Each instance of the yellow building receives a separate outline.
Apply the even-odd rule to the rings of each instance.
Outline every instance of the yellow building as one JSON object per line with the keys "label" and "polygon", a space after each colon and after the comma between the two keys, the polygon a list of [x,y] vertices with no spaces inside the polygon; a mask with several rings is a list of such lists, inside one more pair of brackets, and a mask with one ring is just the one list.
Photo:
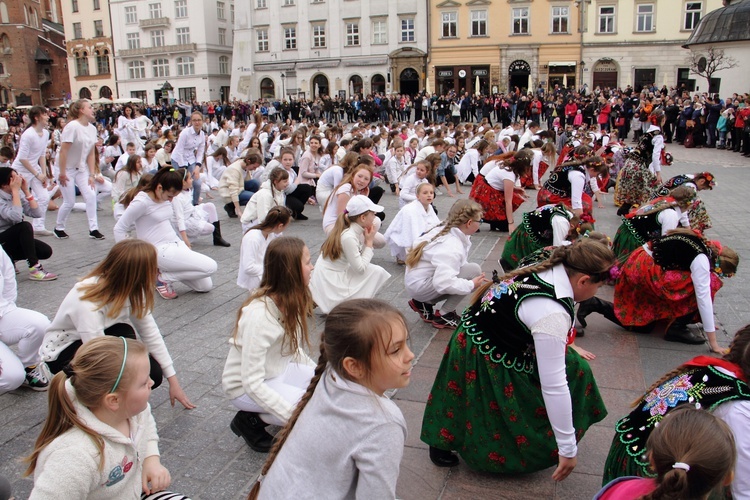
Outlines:
{"label": "yellow building", "polygon": [[478,90],[482,93],[532,88],[553,88],[555,84],[577,86],[584,39],[579,31],[579,8],[577,2],[568,0],[430,0],[429,30],[430,47],[427,70],[431,90],[441,93],[451,90],[474,93]]}

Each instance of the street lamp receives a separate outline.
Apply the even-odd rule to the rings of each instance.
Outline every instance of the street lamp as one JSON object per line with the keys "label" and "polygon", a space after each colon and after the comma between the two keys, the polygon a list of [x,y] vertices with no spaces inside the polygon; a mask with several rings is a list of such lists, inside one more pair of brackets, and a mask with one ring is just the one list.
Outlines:
{"label": "street lamp", "polygon": [[285,97],[285,80],[286,76],[285,73],[281,72],[280,76],[282,80],[282,101]]}

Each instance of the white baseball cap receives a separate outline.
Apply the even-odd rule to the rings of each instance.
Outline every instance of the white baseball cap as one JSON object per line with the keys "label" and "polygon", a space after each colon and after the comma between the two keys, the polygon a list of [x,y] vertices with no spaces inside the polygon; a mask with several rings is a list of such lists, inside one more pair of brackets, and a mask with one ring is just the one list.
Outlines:
{"label": "white baseball cap", "polygon": [[367,196],[361,195],[356,195],[349,200],[346,206],[347,215],[354,217],[365,213],[371,211],[375,213],[379,213],[384,211],[384,207],[373,203]]}

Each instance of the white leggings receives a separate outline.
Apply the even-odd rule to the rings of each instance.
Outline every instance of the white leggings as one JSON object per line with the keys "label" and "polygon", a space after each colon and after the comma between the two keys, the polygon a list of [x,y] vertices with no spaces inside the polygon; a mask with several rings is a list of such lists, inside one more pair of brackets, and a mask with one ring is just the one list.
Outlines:
{"label": "white leggings", "polygon": [[[39,349],[43,341],[45,332],[50,322],[46,316],[36,311],[21,308],[17,308],[5,314],[0,319],[0,394],[13,390],[21,386],[25,378],[25,367],[36,365],[40,362]],[[8,346],[17,344],[18,356]]]}
{"label": "white leggings", "polygon": [[[286,401],[291,405],[296,405],[304,394],[314,374],[314,368],[309,366],[290,362],[282,375],[263,381],[269,388],[275,391]],[[233,405],[242,411],[258,413],[260,418],[265,422],[272,425],[282,426],[286,424],[276,416],[268,413],[249,396],[244,394],[231,401]]]}
{"label": "white leggings", "polygon": [[[373,243],[373,248],[378,249],[384,248],[386,245],[386,241],[384,236],[379,232],[382,222],[379,217],[375,217],[373,221],[373,225],[375,228],[376,232]],[[327,236],[332,230],[336,223],[328,225],[323,229]]]}
{"label": "white leggings", "polygon": [[164,281],[169,282],[182,282],[193,290],[200,292],[209,292],[213,286],[211,277],[218,269],[217,263],[209,257],[191,250],[181,241],[157,245],[157,254],[158,266]]}
{"label": "white leggings", "polygon": [[[96,197],[97,203],[101,202],[105,199],[111,195],[112,187],[112,182],[107,178],[103,177],[103,183],[95,182]],[[77,202],[74,206],[74,211],[86,211],[86,203]]]}
{"label": "white leggings", "polygon": [[[437,304],[438,302],[445,301],[439,309],[440,313],[446,313],[455,311],[465,295],[440,294],[433,289],[431,293],[425,290],[422,296],[414,296],[413,298],[421,302],[426,302],[432,304]],[[475,263],[468,263],[460,268],[457,278],[473,280],[482,273],[481,266]]]}
{"label": "white leggings", "polygon": [[63,197],[63,203],[58,212],[55,229],[64,231],[67,220],[75,204],[75,187],[77,186],[84,200],[87,214],[90,231],[98,230],[97,207],[97,203],[96,192],[88,185],[89,175],[88,171],[72,169],[68,169],[66,172],[68,179],[67,186],[58,185]]}
{"label": "white leggings", "polygon": [[215,205],[212,203],[204,203],[195,207],[196,212],[190,219],[186,221],[186,232],[189,238],[192,239],[213,234],[215,230],[213,223],[218,221],[218,216]]}
{"label": "white leggings", "polygon": [[39,206],[43,213],[42,217],[33,219],[32,225],[35,230],[45,230],[45,218],[50,199],[51,194],[48,190],[37,177],[33,176],[29,173],[26,173],[22,175],[27,182]]}

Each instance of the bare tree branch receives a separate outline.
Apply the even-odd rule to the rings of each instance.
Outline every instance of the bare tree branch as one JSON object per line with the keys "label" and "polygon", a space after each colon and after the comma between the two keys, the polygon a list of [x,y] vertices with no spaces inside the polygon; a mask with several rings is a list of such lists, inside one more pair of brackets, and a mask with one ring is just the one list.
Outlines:
{"label": "bare tree branch", "polygon": [[690,68],[691,72],[700,76],[706,79],[709,85],[710,92],[711,82],[714,74],[720,71],[737,67],[738,63],[734,58],[726,55],[723,49],[718,49],[712,46],[707,49],[705,53],[691,51],[686,61]]}

